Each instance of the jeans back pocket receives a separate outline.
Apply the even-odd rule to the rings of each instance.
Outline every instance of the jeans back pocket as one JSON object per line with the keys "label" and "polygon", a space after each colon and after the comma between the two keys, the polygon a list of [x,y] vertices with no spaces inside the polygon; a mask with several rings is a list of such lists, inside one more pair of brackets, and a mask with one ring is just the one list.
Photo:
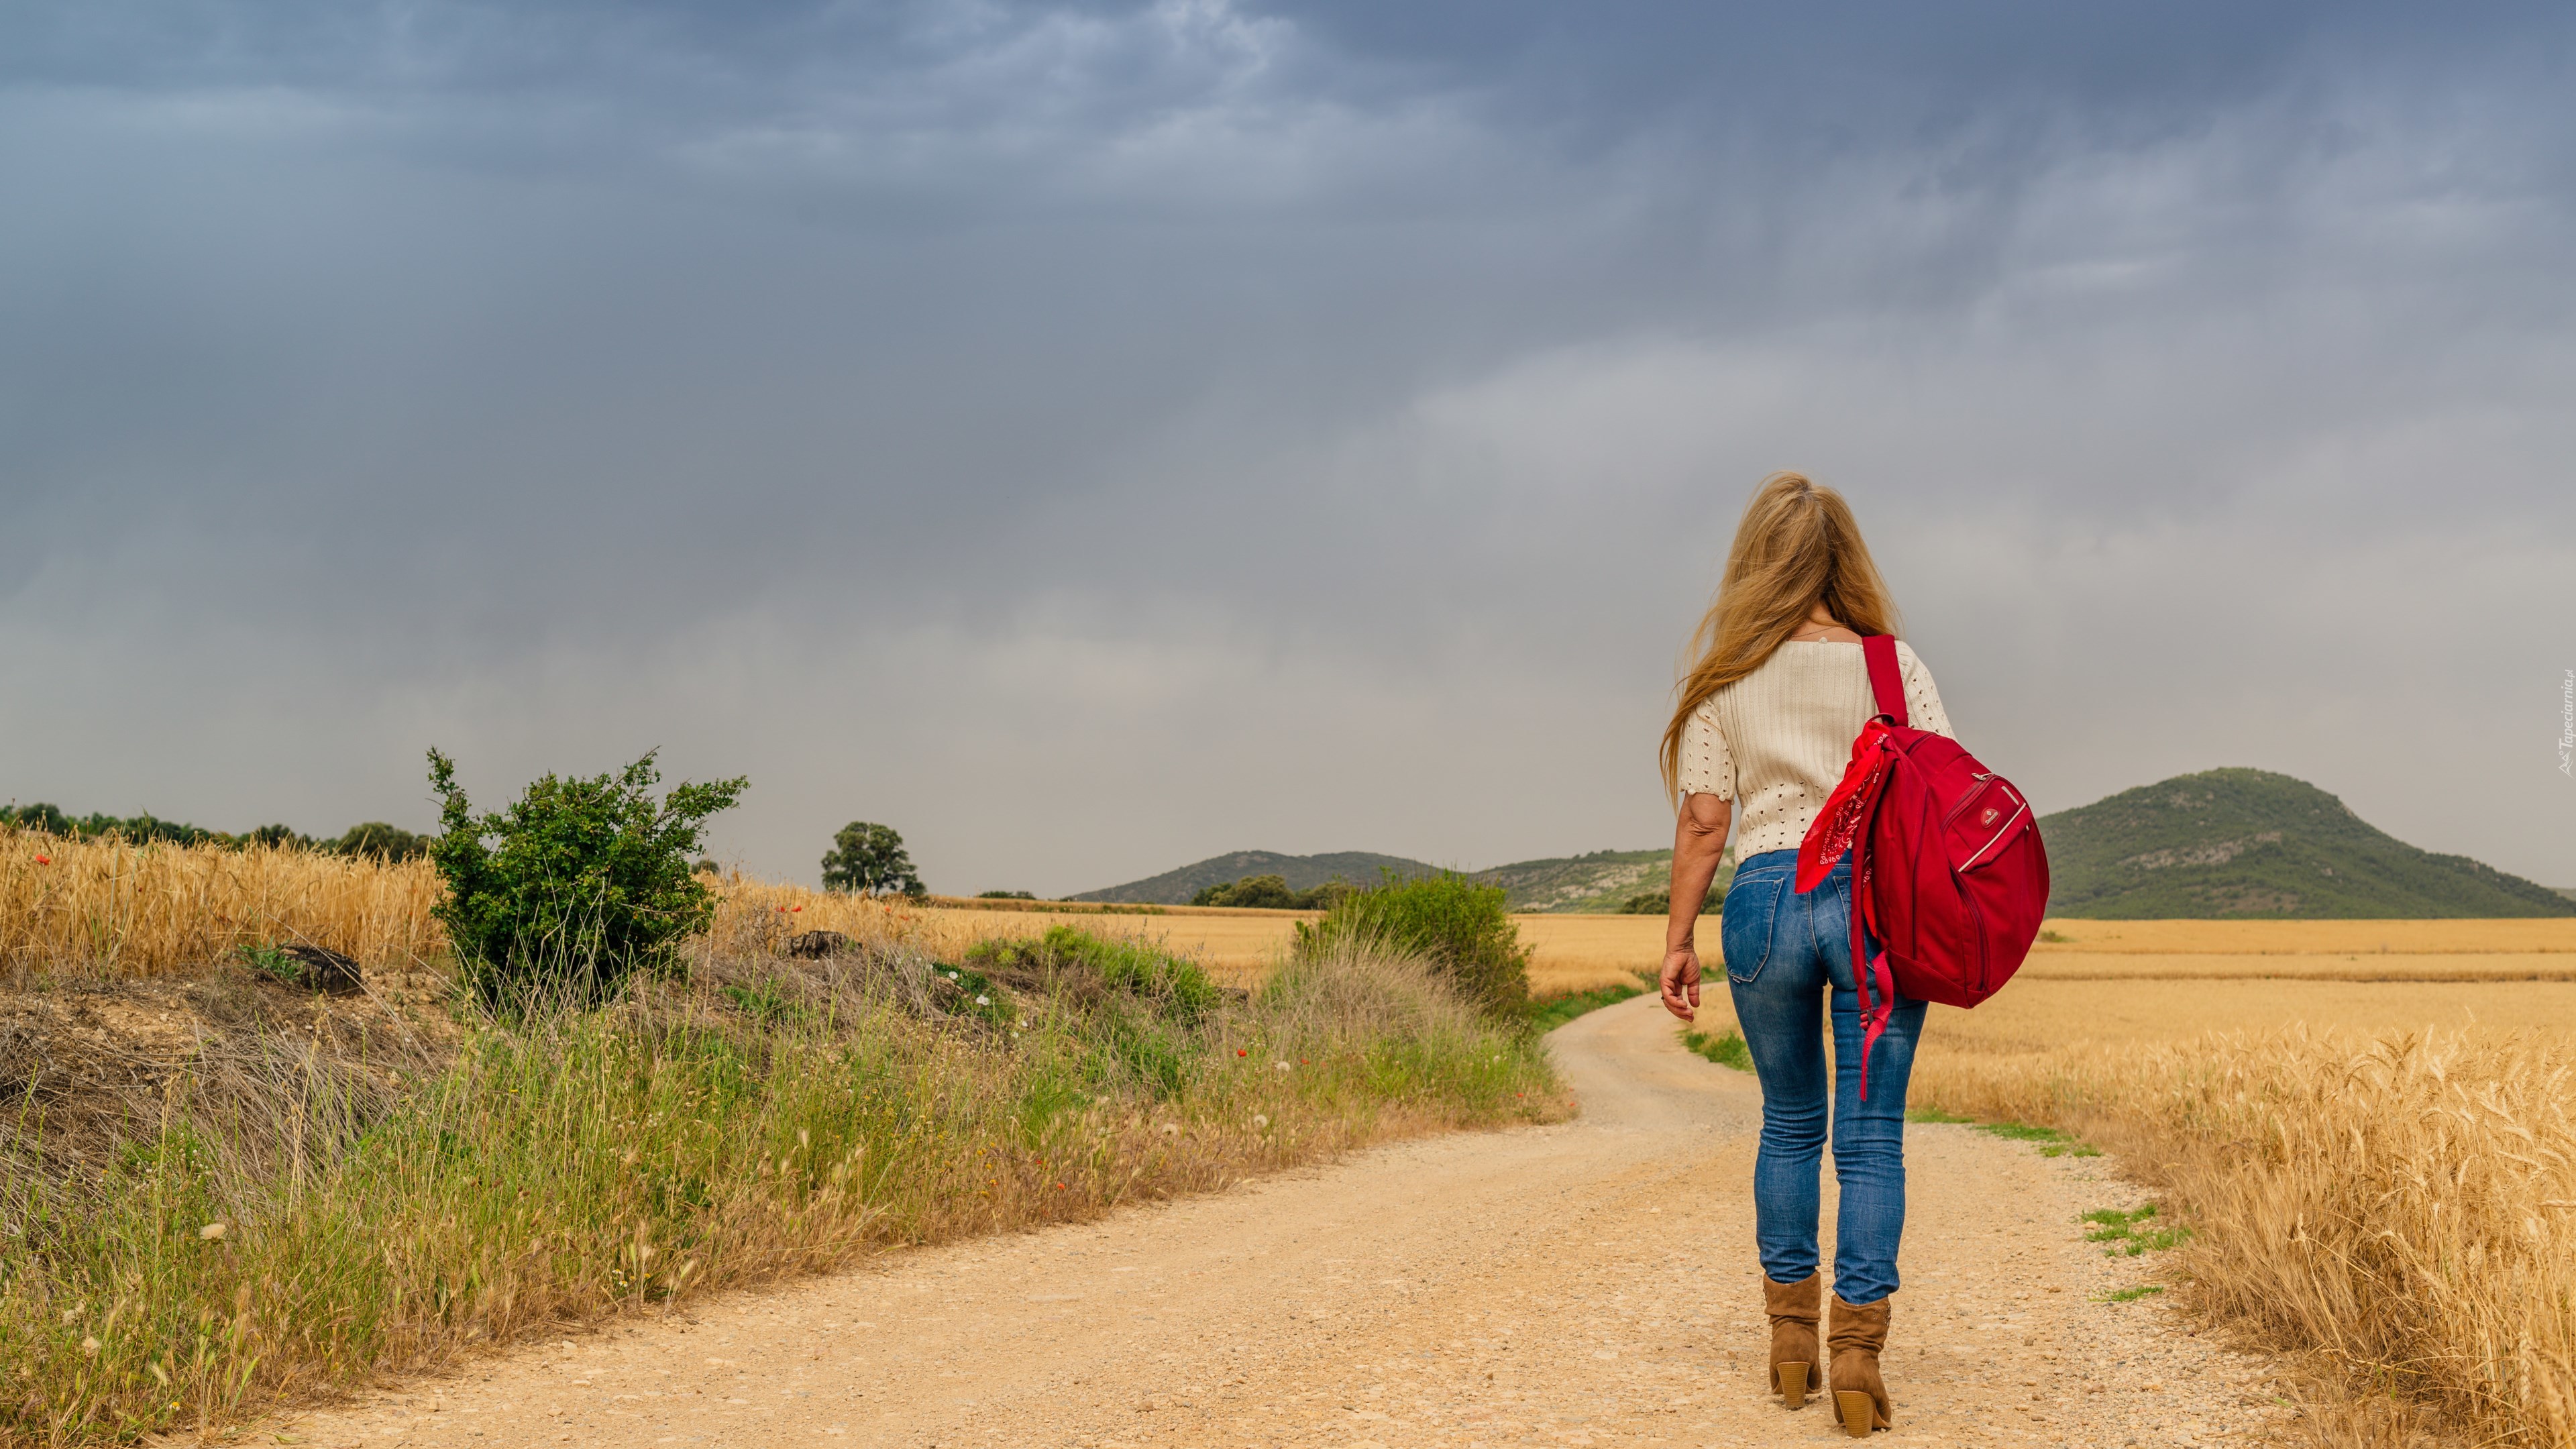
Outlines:
{"label": "jeans back pocket", "polygon": [[1794,870],[1782,869],[1745,873],[1739,872],[1730,885],[1721,910],[1721,947],[1726,973],[1733,982],[1750,983],[1757,978],[1771,953],[1782,898],[1792,882]]}

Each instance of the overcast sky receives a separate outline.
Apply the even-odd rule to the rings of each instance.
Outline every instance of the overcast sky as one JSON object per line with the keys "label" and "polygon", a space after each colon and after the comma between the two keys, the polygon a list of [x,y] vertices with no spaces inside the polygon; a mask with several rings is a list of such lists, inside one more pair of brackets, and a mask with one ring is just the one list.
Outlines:
{"label": "overcast sky", "polygon": [[1807,468],[1851,497],[1966,743],[2053,810],[2188,770],[2248,764],[2302,776],[2406,840],[2576,886],[2576,781],[2560,774],[2561,691],[2576,650],[2576,11],[2566,6],[1550,3],[1086,4],[487,0],[61,0],[0,9],[0,798],[330,833],[366,817],[430,826],[422,751],[440,745],[492,806],[543,770],[596,773],[658,746],[670,778],[751,777],[712,843],[756,872],[811,880],[834,828],[856,817],[896,825],[935,891],[1092,889],[1233,848],[1383,850],[1467,867],[1669,838],[1653,757],[1677,662],[1750,486],[1771,468]]}

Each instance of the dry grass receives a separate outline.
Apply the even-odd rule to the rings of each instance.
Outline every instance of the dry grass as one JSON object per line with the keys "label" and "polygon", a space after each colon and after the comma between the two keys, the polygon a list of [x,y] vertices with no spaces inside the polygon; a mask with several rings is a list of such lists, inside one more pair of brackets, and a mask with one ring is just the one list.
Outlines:
{"label": "dry grass", "polygon": [[2576,1040],[2576,984],[2560,982],[2358,982],[2287,979],[2066,981],[2026,976],[1972,1012],[1935,1006],[1925,1039],[1934,1050],[1984,1054],[2044,1051],[2079,1043],[2102,1045],[2184,1041],[2215,1033],[2260,1033],[2296,1026],[2372,1034],[2486,1027],[2529,1029]]}
{"label": "dry grass", "polygon": [[[514,1030],[474,1027],[435,1070],[384,1071],[332,1051],[328,1034],[250,1023],[207,1044],[136,1108],[120,1149],[81,1173],[9,1173],[0,1216],[12,1243],[0,1284],[0,1443],[71,1443],[231,1422],[266,1405],[441,1366],[505,1340],[702,1292],[845,1263],[878,1247],[1096,1215],[1120,1203],[1202,1189],[1394,1135],[1563,1113],[1540,1047],[1455,1000],[1416,962],[1362,949],[1288,964],[1259,995],[1203,1015],[1066,976],[1010,978],[1014,1016],[924,1014],[918,986],[932,963],[894,945],[810,963],[707,950],[687,983],[641,981],[616,1008]],[[920,925],[889,912],[837,919],[889,939]],[[0,1137],[25,1163],[39,1145]]]}
{"label": "dry grass", "polygon": [[[1223,985],[1257,987],[1287,957],[1295,922],[1316,920],[1318,912],[1175,907],[1107,913],[1038,902],[991,903],[945,898],[928,905],[888,904],[735,877],[725,882],[726,901],[712,934],[725,942],[750,945],[780,940],[792,932],[820,928],[861,935],[889,934],[937,954],[950,954],[979,939],[1036,937],[1055,925],[1070,924],[1104,938],[1138,941],[1192,957]],[[1661,917],[1525,914],[1512,918],[1536,952],[1530,973],[1533,996],[1554,996],[1629,983],[1638,971],[1660,964],[1663,923]],[[1705,938],[1714,943],[1715,922],[1704,923]]]}
{"label": "dry grass", "polygon": [[2197,920],[2113,921],[2055,919],[2047,921],[2037,951],[2139,952],[2163,955],[2300,955],[2538,953],[2576,953],[2576,917],[2491,920],[2355,920],[2293,921]]}
{"label": "dry grass", "polygon": [[2238,954],[2092,952],[2058,949],[2032,955],[2017,979],[2079,981],[2122,980],[2236,980],[2281,979],[2386,982],[2576,981],[2576,955],[2555,952]]}
{"label": "dry grass", "polygon": [[[2576,1055],[2562,1040],[2491,1031],[2366,1033],[2296,1027],[2170,1043],[2079,1041],[2040,1052],[1986,1052],[1957,1041],[1929,1043],[1917,1058],[1914,1100],[1960,1114],[2067,1127],[2113,1149],[2197,1230],[2174,1266],[2195,1307],[2253,1343],[2298,1354],[2350,1396],[2332,1415],[2343,1443],[2404,1423],[2408,1405],[2475,1442],[2536,1448],[2576,1443],[2576,1129],[2565,1108]],[[2396,1412],[2358,1412],[2389,1397]]]}
{"label": "dry grass", "polygon": [[224,958],[244,943],[304,943],[339,951],[374,966],[418,963],[439,952],[444,938],[428,915],[444,888],[427,861],[391,865],[290,849],[190,847],[66,841],[34,832],[0,829],[0,964],[16,970],[138,977],[171,974]]}
{"label": "dry grass", "polygon": [[[1123,1197],[1184,1189],[1387,1132],[1495,1111],[1490,1084],[1387,1095],[1451,1047],[1284,1083],[1220,1063],[1209,1090],[1167,1103],[1131,1094],[1062,1100],[1028,1062],[876,1012],[865,1046],[816,1034],[759,1037],[751,1077],[729,1075],[741,1024],[702,997],[575,1042],[491,1037],[433,1092],[386,1101],[380,1075],[332,1074],[302,1041],[229,1046],[163,1094],[161,1128],[132,1168],[150,1188],[110,1200],[125,1234],[71,1276],[6,1278],[0,1347],[23,1381],[76,1387],[41,1423],[109,1425],[98,1413],[221,1418],[246,1402],[450,1358],[479,1341],[696,1287],[829,1262],[872,1243],[1097,1211]],[[2576,1135],[2565,1106],[2576,1072],[2576,921],[2055,922],[2021,979],[1977,1012],[1936,1011],[1917,1064],[1917,1102],[1975,1115],[2068,1127],[2114,1148],[2197,1229],[2175,1273],[2200,1309],[2268,1347],[2294,1349],[2350,1393],[2317,1419],[2336,1443],[2410,1443],[2428,1417],[2488,1445],[2576,1444]],[[383,966],[434,957],[433,873],[288,852],[82,845],[0,834],[0,958],[19,970],[153,977],[221,958],[245,940],[307,940]],[[1153,914],[873,902],[734,878],[711,931],[691,944],[702,991],[732,983],[798,932],[835,929],[887,954],[958,959],[974,941],[1070,924],[1195,955],[1221,981],[1272,986],[1229,1030],[1252,1044],[1361,1039],[1376,988],[1324,991],[1283,963],[1295,913],[1171,911]],[[1519,916],[1538,954],[1532,984],[1541,995],[1618,983],[1660,958],[1660,917]],[[635,1123],[709,1123],[692,1162],[707,1196],[648,1202],[624,1185]],[[293,1265],[327,1260],[363,1277],[381,1313],[314,1313],[342,1289],[291,1277]],[[405,1159],[332,1152],[357,1121],[404,1124]],[[26,1242],[69,1230],[60,1203],[37,1194],[10,1211]],[[445,1140],[512,1143],[509,1163],[470,1172],[441,1154]],[[717,1079],[749,1083],[723,1114],[702,1111]],[[244,1225],[216,1241],[195,1238],[189,1214]],[[256,1144],[224,1137],[224,1121],[272,1123]],[[833,1012],[844,983],[797,986]],[[871,1180],[841,1165],[860,1160],[901,1167]],[[1710,1029],[1727,1025],[1723,986],[1710,993]],[[1050,1133],[1016,1127],[1037,1100]]]}
{"label": "dry grass", "polygon": [[[302,942],[331,948],[375,967],[414,967],[443,951],[443,935],[427,914],[441,888],[427,862],[387,865],[298,851],[65,841],[29,832],[0,830],[0,965],[131,978],[191,970],[248,942]],[[2497,921],[2053,921],[2025,971],[2031,978],[2306,976],[2355,980],[2576,980],[2576,919]],[[1033,935],[1068,921],[1097,934],[1154,943],[1194,956],[1229,985],[1256,985],[1284,955],[1294,924],[1313,912],[950,899],[888,904],[732,876],[720,885],[726,900],[712,936],[729,947],[773,943],[801,930],[831,929],[870,939],[902,939],[938,955],[987,937]],[[1662,917],[1534,913],[1514,918],[1535,949],[1532,988],[1544,996],[1617,983],[1660,962]]]}
{"label": "dry grass", "polygon": [[[1533,994],[1542,996],[1622,984],[1633,979],[1636,972],[1659,970],[1663,957],[1664,917],[1658,916],[1567,914],[1529,914],[1514,917],[1522,935],[1536,950],[1531,970]],[[1709,916],[1699,922],[1698,939],[1711,960],[1716,956],[1717,919]]]}

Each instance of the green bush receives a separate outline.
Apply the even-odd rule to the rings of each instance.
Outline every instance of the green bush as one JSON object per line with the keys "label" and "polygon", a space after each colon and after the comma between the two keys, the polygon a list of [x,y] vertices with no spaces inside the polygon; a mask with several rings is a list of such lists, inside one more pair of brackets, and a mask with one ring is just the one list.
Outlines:
{"label": "green bush", "polygon": [[345,856],[374,858],[389,862],[402,862],[422,857],[429,852],[430,838],[384,822],[365,822],[351,828],[335,841],[326,843],[324,848]]}
{"label": "green bush", "polygon": [[[1631,895],[1623,904],[1621,913],[1632,914],[1666,915],[1669,910],[1670,888],[1665,888]],[[1723,898],[1722,892],[1713,886],[1703,901],[1699,915],[1718,914]]]}
{"label": "green bush", "polygon": [[506,811],[476,816],[454,778],[452,761],[434,748],[429,753],[431,783],[441,798],[442,830],[429,852],[449,887],[449,897],[436,909],[467,977],[489,1006],[517,1008],[544,1003],[587,1004],[605,1000],[635,971],[666,965],[679,939],[704,927],[713,912],[714,896],[691,872],[706,818],[734,804],[747,779],[678,785],[658,804],[648,791],[660,779],[650,752],[618,774],[585,779],[544,776]]}
{"label": "green bush", "polygon": [[1089,1045],[1083,1051],[1078,1075],[1091,1086],[1140,1089],[1159,1101],[1183,1092],[1206,1064],[1205,1037],[1224,995],[1191,960],[1151,946],[1097,937],[1069,926],[1055,926],[1037,940],[985,941],[968,958],[1039,996],[1052,997],[1081,1017]]}
{"label": "green bush", "polygon": [[0,826],[12,826],[72,839],[95,840],[113,835],[133,844],[163,843],[241,848],[252,845],[313,850],[393,861],[413,860],[427,853],[429,838],[383,822],[365,822],[335,839],[314,839],[284,824],[267,824],[237,836],[151,816],[117,817],[95,813],[77,818],[48,803],[37,803],[22,807],[0,806]]}
{"label": "green bush", "polygon": [[1216,1006],[1223,995],[1192,959],[1136,942],[1097,937],[1071,926],[1057,925],[1034,942],[1023,940],[989,940],[976,947],[969,959],[1007,967],[1078,970],[1093,975],[1108,988],[1155,1004],[1191,1020]]}
{"label": "green bush", "polygon": [[1190,904],[1197,906],[1309,910],[1327,909],[1332,901],[1356,888],[1341,880],[1329,881],[1303,892],[1292,890],[1281,874],[1246,876],[1232,882],[1204,887],[1194,895]]}
{"label": "green bush", "polygon": [[1034,900],[1038,898],[1031,892],[1024,890],[987,890],[978,893],[976,899],[1019,900]]}
{"label": "green bush", "polygon": [[182,845],[211,844],[238,845],[241,839],[180,822],[164,820],[149,814],[131,817],[115,817],[98,812],[74,818],[52,804],[41,802],[22,807],[0,807],[0,823],[65,838],[86,840],[115,835],[133,844],[164,842]]}
{"label": "green bush", "polygon": [[1331,902],[1320,921],[1296,923],[1296,951],[1311,955],[1347,941],[1374,941],[1391,950],[1423,957],[1462,994],[1490,1014],[1518,1016],[1528,998],[1527,969],[1531,953],[1507,913],[1505,889],[1446,873],[1400,881],[1389,874],[1377,888],[1349,891]]}

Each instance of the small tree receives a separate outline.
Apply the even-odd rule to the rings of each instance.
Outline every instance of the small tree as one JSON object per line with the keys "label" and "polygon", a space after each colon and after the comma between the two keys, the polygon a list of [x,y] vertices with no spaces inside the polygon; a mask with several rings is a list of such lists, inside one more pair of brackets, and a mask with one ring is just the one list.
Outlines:
{"label": "small tree", "polygon": [[871,894],[892,892],[918,898],[926,893],[897,831],[886,825],[854,821],[835,834],[834,847],[822,859],[822,880],[825,890]]}
{"label": "small tree", "polygon": [[1302,897],[1290,889],[1281,874],[1246,876],[1229,883],[1210,886],[1199,891],[1192,900],[1192,905],[1248,908],[1301,909]]}
{"label": "small tree", "polygon": [[648,791],[660,779],[650,752],[615,776],[537,780],[507,811],[475,816],[446,755],[430,750],[430,781],[441,798],[442,832],[429,851],[449,888],[448,898],[436,909],[462,965],[488,1005],[512,1008],[551,998],[587,1003],[605,1000],[636,970],[664,966],[681,938],[707,925],[715,897],[689,868],[707,817],[732,805],[747,785],[745,778],[677,786],[658,804]]}
{"label": "small tree", "polygon": [[385,822],[366,822],[352,827],[334,842],[329,842],[325,848],[344,856],[369,857],[390,862],[399,862],[415,859],[427,853],[431,839]]}
{"label": "small tree", "polygon": [[1232,882],[1204,887],[1192,897],[1191,906],[1308,910],[1328,909],[1334,901],[1358,888],[1336,877],[1304,892],[1291,890],[1281,874],[1242,877]]}

